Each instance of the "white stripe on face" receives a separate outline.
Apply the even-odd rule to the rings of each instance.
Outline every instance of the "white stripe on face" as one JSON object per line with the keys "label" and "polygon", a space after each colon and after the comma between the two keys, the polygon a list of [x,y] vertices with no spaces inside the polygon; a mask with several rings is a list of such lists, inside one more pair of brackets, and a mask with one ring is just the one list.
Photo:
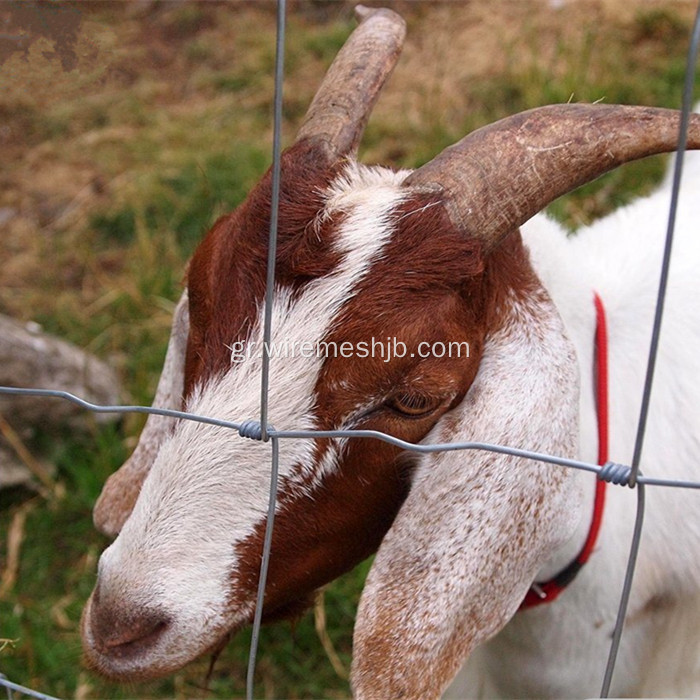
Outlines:
{"label": "white stripe on face", "polygon": [[[234,619],[224,619],[231,574],[237,567],[235,544],[247,538],[264,518],[268,501],[270,445],[242,440],[227,429],[182,420],[159,452],[133,511],[116,542],[102,555],[99,584],[105,589],[115,584],[125,605],[135,598],[141,606],[157,606],[170,612],[173,621],[163,643],[187,661],[213,641],[210,635],[243,621],[250,616],[252,601],[242,601]],[[273,341],[299,344],[325,338],[343,306],[383,250],[392,235],[391,213],[405,196],[399,185],[406,174],[351,165],[329,190],[323,217],[340,216],[341,222],[334,245],[342,260],[330,275],[311,281],[295,298],[287,289],[277,289],[272,314]],[[270,371],[269,420],[277,429],[314,428],[314,391],[324,359],[293,353],[285,357],[272,357]],[[254,354],[193,391],[186,410],[238,422],[259,416],[261,358]],[[313,470],[314,442],[294,439],[283,443],[280,456],[280,477],[283,485],[297,464],[314,475],[306,487],[311,488],[331,466],[326,463],[338,453],[331,449],[321,469]],[[262,348],[262,303],[248,344]],[[179,638],[176,652],[172,640]]]}

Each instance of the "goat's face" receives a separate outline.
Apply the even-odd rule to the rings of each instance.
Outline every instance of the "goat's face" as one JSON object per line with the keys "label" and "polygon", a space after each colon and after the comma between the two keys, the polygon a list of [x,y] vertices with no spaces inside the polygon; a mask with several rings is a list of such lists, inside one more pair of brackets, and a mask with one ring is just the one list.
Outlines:
{"label": "goat's face", "polygon": [[[486,310],[480,246],[455,230],[434,197],[406,196],[400,185],[406,174],[350,167],[313,172],[319,154],[302,142],[285,154],[273,325],[279,352],[271,361],[270,422],[277,429],[375,429],[415,443],[423,439],[444,413],[460,402],[476,374],[483,345]],[[117,677],[150,676],[172,670],[208,648],[227,632],[251,619],[258,577],[269,485],[270,445],[250,443],[229,430],[181,420],[161,448],[132,513],[116,542],[102,556],[97,587],[88,610],[84,629],[90,660],[106,673]],[[286,441],[281,448],[278,510],[266,596],[266,616],[279,616],[299,610],[315,590],[375,551],[401,504],[409,484],[411,460],[395,446],[377,442],[316,439]],[[236,213],[219,221],[195,253],[189,272],[190,327],[185,372],[185,409],[233,421],[256,416],[259,410],[262,321],[270,184],[267,176]]]}
{"label": "goat's face", "polygon": [[[352,158],[371,105],[403,38],[403,24],[392,12],[364,10],[368,17],[338,56],[315,99],[296,143],[283,158],[273,330],[268,421],[277,429],[375,429],[415,443],[425,439],[486,441],[571,457],[576,451],[578,374],[572,349],[555,309],[531,269],[516,228],[555,197],[625,161],[674,147],[677,131],[676,114],[640,108],[566,105],[521,114],[473,133],[412,174],[359,167]],[[368,580],[356,627],[355,687],[372,689],[374,697],[437,695],[468,650],[506,624],[548,554],[570,535],[575,515],[564,471],[548,474],[529,462],[491,453],[413,457],[394,446],[365,439],[284,439],[280,445],[280,483],[264,609],[267,618],[288,616],[304,606],[312,592],[381,546]],[[94,513],[107,531],[122,531],[100,560],[97,585],[83,616],[83,634],[88,661],[108,676],[125,679],[153,677],[180,667],[253,618],[269,486],[270,445],[242,439],[228,429],[186,421],[149,420],[133,457],[107,484]],[[234,422],[258,417],[270,190],[269,174],[235,213],[218,221],[195,253],[188,275],[189,305],[179,305],[156,403]],[[691,143],[700,145],[698,122]]]}

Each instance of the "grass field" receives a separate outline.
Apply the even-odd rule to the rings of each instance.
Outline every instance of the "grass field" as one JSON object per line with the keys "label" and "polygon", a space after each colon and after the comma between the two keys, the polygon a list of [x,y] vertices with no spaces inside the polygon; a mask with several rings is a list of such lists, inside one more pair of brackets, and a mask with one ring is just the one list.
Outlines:
{"label": "grass field", "polygon": [[[216,217],[239,203],[270,162],[274,47],[274,3],[234,2],[73,3],[51,6],[70,12],[76,27],[74,47],[67,53],[48,36],[34,40],[26,50],[0,54],[0,312],[32,321],[102,357],[119,370],[128,398],[150,404],[167,343],[170,317],[181,288],[185,265],[199,238]],[[686,50],[695,3],[623,0],[420,2],[384,2],[403,12],[409,23],[404,56],[378,104],[366,134],[360,159],[395,166],[417,166],[474,128],[510,113],[551,102],[598,101],[679,106]],[[0,493],[0,671],[16,682],[59,697],[240,697],[243,693],[249,633],[237,635],[220,656],[205,690],[208,659],[196,662],[174,676],[154,684],[119,687],[94,676],[82,667],[78,626],[81,609],[93,585],[97,559],[107,540],[92,529],[91,508],[107,476],[122,463],[135,444],[143,420],[132,416],[113,426],[93,426],[85,432],[36,433],[25,441],[32,455],[57,466],[51,488],[40,496],[22,489]],[[328,586],[322,604],[296,622],[271,625],[263,631],[258,668],[258,694],[271,698],[337,698],[350,696],[344,670],[349,668],[354,611],[368,564]],[[287,35],[284,138],[289,144],[325,69],[353,27],[351,3],[298,0],[290,5]],[[652,188],[664,171],[662,158],[628,166],[553,204],[551,212],[573,229]],[[328,654],[329,643],[338,652],[335,667]],[[12,4],[3,4],[0,13],[12,12]]]}

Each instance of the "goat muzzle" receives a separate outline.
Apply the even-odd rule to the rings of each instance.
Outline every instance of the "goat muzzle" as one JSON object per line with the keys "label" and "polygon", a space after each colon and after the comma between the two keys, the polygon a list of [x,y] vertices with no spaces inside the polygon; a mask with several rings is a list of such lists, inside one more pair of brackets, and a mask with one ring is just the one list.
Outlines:
{"label": "goat muzzle", "polygon": [[[148,608],[123,610],[120,606],[101,602],[98,588],[93,595],[83,617],[83,630],[85,638],[90,640],[90,648],[88,652],[88,660],[106,675],[117,677],[121,675],[117,668],[125,663],[129,665],[150,652],[157,646],[170,624],[170,618],[161,610]],[[112,667],[112,661],[117,664]]]}

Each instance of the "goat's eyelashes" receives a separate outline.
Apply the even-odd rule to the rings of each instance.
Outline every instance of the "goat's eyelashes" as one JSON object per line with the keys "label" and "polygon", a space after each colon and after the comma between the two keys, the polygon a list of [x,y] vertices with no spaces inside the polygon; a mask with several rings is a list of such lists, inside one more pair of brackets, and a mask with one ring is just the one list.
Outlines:
{"label": "goat's eyelashes", "polygon": [[404,417],[417,418],[426,417],[436,411],[443,403],[444,399],[440,397],[434,397],[416,393],[403,393],[392,397],[386,402],[386,406],[396,413]]}

